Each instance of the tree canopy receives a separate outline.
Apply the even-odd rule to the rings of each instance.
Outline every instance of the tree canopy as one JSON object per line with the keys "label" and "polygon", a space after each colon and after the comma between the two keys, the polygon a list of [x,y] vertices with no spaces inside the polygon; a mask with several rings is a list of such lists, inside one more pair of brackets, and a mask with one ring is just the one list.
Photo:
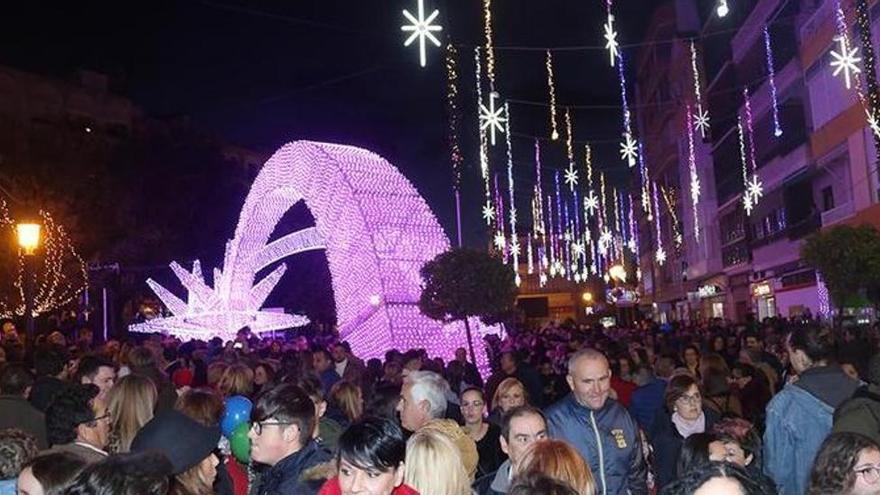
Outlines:
{"label": "tree canopy", "polygon": [[880,283],[880,233],[873,227],[864,225],[859,227],[839,226],[816,233],[809,237],[801,249],[802,260],[820,272],[827,287],[831,298],[836,306],[842,307],[846,301],[875,289]]}

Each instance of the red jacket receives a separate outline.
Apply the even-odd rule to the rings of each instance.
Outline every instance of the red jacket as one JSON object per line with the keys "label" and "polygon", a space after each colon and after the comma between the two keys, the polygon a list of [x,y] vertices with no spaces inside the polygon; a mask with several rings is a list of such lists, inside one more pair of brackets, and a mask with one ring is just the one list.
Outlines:
{"label": "red jacket", "polygon": [[[342,495],[341,487],[337,476],[325,482],[318,492],[318,495]],[[410,487],[404,484],[403,484],[392,491],[392,495],[420,495],[417,491]]]}

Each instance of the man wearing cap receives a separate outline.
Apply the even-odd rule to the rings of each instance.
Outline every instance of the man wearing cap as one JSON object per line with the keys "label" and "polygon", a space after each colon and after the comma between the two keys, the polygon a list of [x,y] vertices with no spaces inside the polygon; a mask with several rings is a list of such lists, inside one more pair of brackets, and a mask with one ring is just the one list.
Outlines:
{"label": "man wearing cap", "polygon": [[310,483],[302,479],[303,472],[308,469],[331,460],[333,456],[313,440],[316,418],[315,405],[307,393],[297,386],[289,384],[282,384],[263,394],[257,402],[252,413],[252,425],[249,435],[251,442],[251,459],[256,462],[268,465],[269,469],[263,473],[255,483],[255,488],[251,493],[258,495],[309,495],[317,493],[321,482]]}

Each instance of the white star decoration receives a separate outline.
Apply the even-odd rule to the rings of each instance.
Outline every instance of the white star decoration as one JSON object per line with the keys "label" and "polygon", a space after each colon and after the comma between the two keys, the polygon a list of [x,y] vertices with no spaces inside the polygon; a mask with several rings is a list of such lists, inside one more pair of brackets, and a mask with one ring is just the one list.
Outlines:
{"label": "white star decoration", "polygon": [[710,127],[708,111],[700,109],[695,116],[695,126],[700,132],[702,137],[705,138],[708,131]]}
{"label": "white star decoration", "polygon": [[619,44],[617,40],[617,34],[614,28],[613,21],[614,23],[614,16],[609,14],[605,25],[604,26],[604,37],[606,41],[605,48],[609,50],[610,65],[613,67],[618,56],[618,48]]}
{"label": "white star decoration", "polygon": [[488,226],[495,217],[495,212],[493,207],[490,202],[487,201],[486,205],[482,209],[482,216],[486,221]]}
{"label": "white star decoration", "polygon": [[480,129],[484,130],[488,128],[490,133],[490,141],[493,146],[496,144],[496,131],[502,133],[506,132],[502,123],[507,122],[507,117],[503,115],[506,107],[495,108],[495,99],[499,97],[498,92],[491,92],[489,96],[490,100],[488,109],[484,104],[480,103],[480,114],[479,119],[481,123]]}
{"label": "white star decoration", "polygon": [[440,47],[441,45],[440,41],[434,36],[433,31],[441,31],[443,27],[431,24],[439,14],[439,11],[435,9],[426,19],[424,16],[424,0],[418,0],[417,5],[418,17],[413,16],[408,10],[404,9],[403,14],[411,24],[400,27],[402,31],[413,33],[404,41],[404,46],[408,47],[417,37],[419,41],[420,63],[422,67],[426,67],[426,47],[425,38],[429,39],[435,46]]}
{"label": "white star decoration", "polygon": [[494,240],[494,245],[495,245],[497,249],[502,250],[505,248],[506,244],[506,237],[500,232],[495,235]]}
{"label": "white star decoration", "polygon": [[681,233],[677,233],[674,238],[674,239],[676,246],[681,246],[681,245],[683,242],[683,237]]}
{"label": "white star decoration", "polygon": [[662,246],[657,249],[655,256],[655,258],[658,264],[662,266],[665,262],[667,257],[666,253]]}
{"label": "white star decoration", "polygon": [[637,252],[637,248],[636,243],[634,239],[630,239],[627,243],[627,246],[630,251],[634,254],[638,254]]}
{"label": "white star decoration", "polygon": [[595,194],[592,188],[584,199],[584,207],[587,211],[590,216],[594,215],[599,206],[599,201]]}
{"label": "white star decoration", "polygon": [[573,191],[578,182],[578,173],[573,163],[570,163],[568,168],[565,172],[565,183],[569,185],[571,191]]}
{"label": "white star decoration", "polygon": [[621,143],[621,151],[620,149],[621,158],[627,161],[629,167],[635,166],[637,157],[637,143],[632,138],[631,133],[624,133],[624,142]]}
{"label": "white star decoration", "polygon": [[572,244],[572,251],[575,255],[579,256],[583,255],[585,251],[585,247],[583,243],[579,242],[576,242]]}
{"label": "white star decoration", "polygon": [[748,193],[752,199],[753,205],[757,204],[759,199],[763,196],[763,185],[756,174],[754,174],[751,181],[747,185],[748,189]]}
{"label": "white star decoration", "polygon": [[600,248],[601,248],[603,252],[608,249],[606,248],[612,243],[613,239],[612,233],[606,228],[602,233],[599,239]]}
{"label": "white star decoration", "polygon": [[747,192],[746,191],[743,195],[743,208],[747,215],[750,215],[753,209],[753,205],[751,195]]}
{"label": "white star decoration", "polygon": [[511,253],[517,255],[518,257],[521,253],[521,248],[518,240],[514,237],[511,241],[510,245],[510,249]]}
{"label": "white star decoration", "polygon": [[880,123],[872,113],[866,110],[867,118],[867,122],[869,127],[876,136],[880,137]]}
{"label": "white star decoration", "polygon": [[851,80],[854,74],[861,73],[861,69],[856,64],[861,61],[861,58],[857,57],[858,47],[850,49],[847,45],[847,41],[843,36],[838,36],[837,39],[840,45],[840,52],[832,50],[830,54],[835,59],[831,61],[830,65],[835,68],[832,76],[837,76],[842,72],[844,78],[846,89],[851,89]]}

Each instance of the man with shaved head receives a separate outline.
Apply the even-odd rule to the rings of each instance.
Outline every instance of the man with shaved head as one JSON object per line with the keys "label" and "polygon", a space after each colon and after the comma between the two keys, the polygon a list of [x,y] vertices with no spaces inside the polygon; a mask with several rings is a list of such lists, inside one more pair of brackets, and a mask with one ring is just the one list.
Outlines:
{"label": "man with shaved head", "polygon": [[548,431],[551,437],[566,440],[574,446],[589,465],[596,481],[598,495],[638,495],[647,494],[646,467],[639,438],[637,423],[623,406],[609,397],[611,372],[607,358],[600,352],[586,347],[569,358],[567,381],[572,392],[547,410]]}

